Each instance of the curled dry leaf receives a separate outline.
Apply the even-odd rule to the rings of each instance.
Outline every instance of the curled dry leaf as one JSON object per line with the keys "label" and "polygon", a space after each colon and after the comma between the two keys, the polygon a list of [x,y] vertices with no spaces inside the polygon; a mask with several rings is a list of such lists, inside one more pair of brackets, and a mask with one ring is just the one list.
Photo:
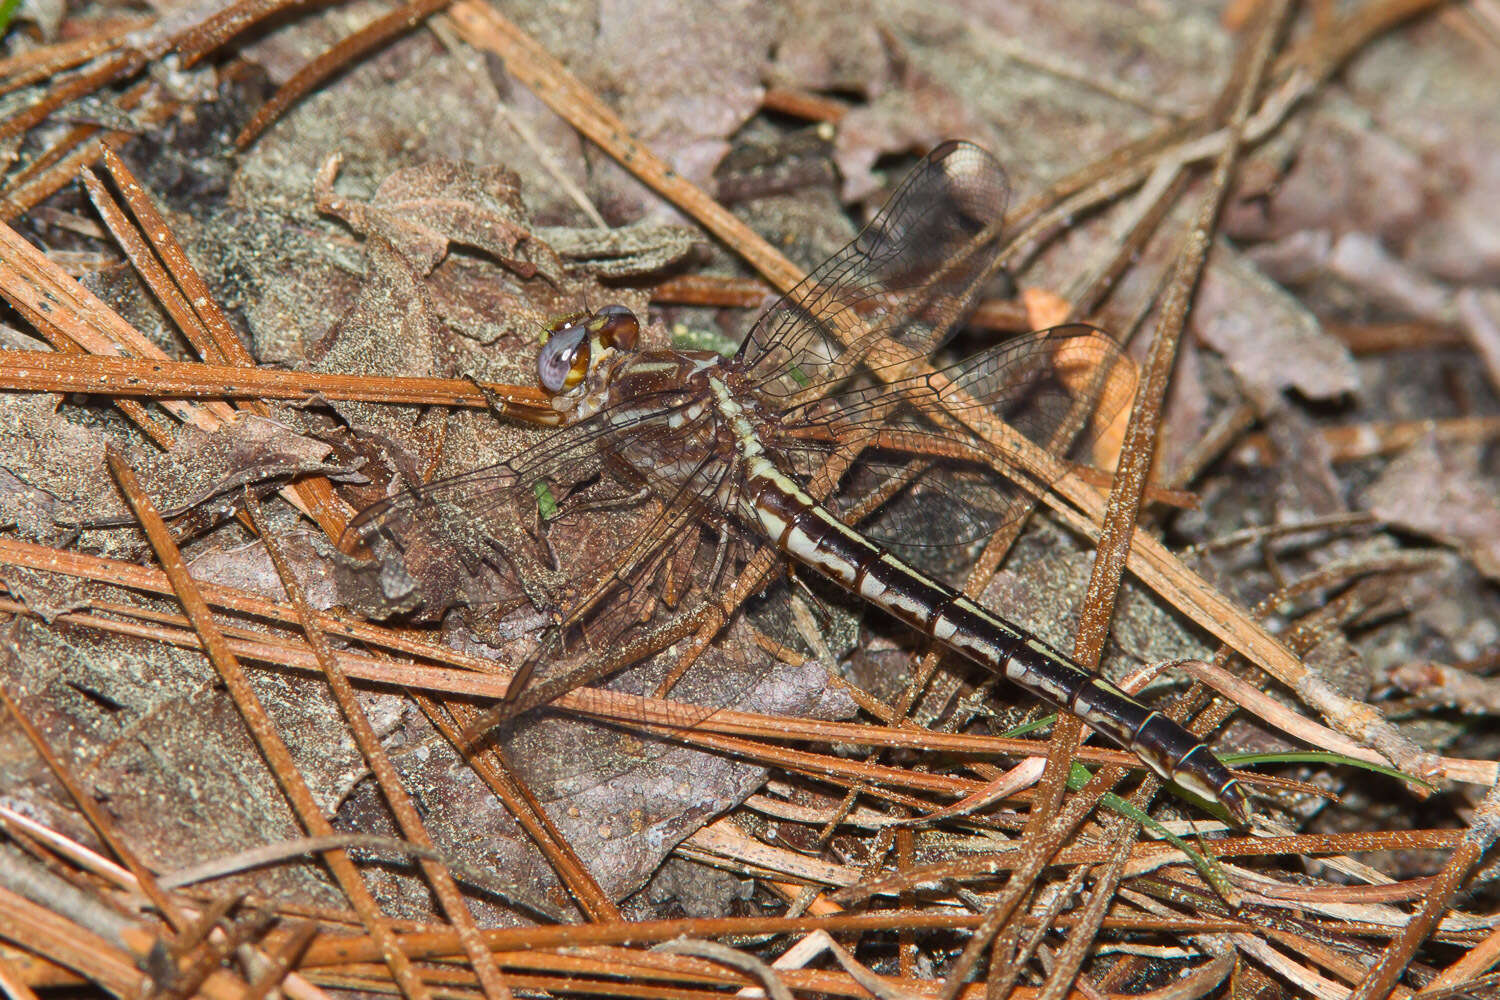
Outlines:
{"label": "curled dry leaf", "polygon": [[1492,580],[1500,580],[1500,501],[1496,497],[1491,479],[1479,468],[1477,449],[1467,446],[1445,446],[1429,438],[1400,455],[1365,492],[1364,503],[1373,514],[1402,528],[1443,541],[1470,559],[1479,571]]}
{"label": "curled dry leaf", "polygon": [[[59,747],[67,747],[92,794],[107,803],[116,828],[155,870],[172,870],[303,834],[263,759],[203,654],[153,640],[104,634],[97,630],[21,617],[13,626],[14,655],[5,661],[5,684],[16,693],[24,713]],[[250,673],[251,684],[278,731],[297,736],[288,742],[297,765],[322,808],[330,815],[365,773],[365,765],[324,681],[259,669]],[[17,773],[36,758],[26,752],[0,763],[0,784],[32,814],[87,840],[70,819],[74,814],[48,780],[26,780]],[[340,898],[314,861],[255,870],[229,883],[334,905]],[[404,710],[406,700],[396,695],[365,693],[361,696],[378,732],[387,732]],[[95,601],[119,600],[119,589],[91,583],[74,594]]]}
{"label": "curled dry leaf", "polygon": [[447,253],[451,242],[482,250],[524,278],[540,273],[556,280],[563,270],[552,249],[533,237],[516,174],[500,166],[481,167],[439,160],[396,171],[384,180],[368,203],[338,197],[331,188],[341,160],[336,156],[329,159],[318,177],[316,195],[320,210],[338,216],[360,234],[384,238],[420,274],[427,274]]}
{"label": "curled dry leaf", "polygon": [[[678,843],[752,794],[764,781],[764,767],[726,755],[703,753],[635,732],[582,724],[560,715],[523,721],[522,748],[507,754],[512,767],[548,805],[548,816],[588,865],[592,875],[612,898],[621,899],[642,886]],[[516,883],[532,886],[538,894],[560,889],[554,872],[493,794],[443,743],[407,755],[400,748],[421,744],[432,731],[420,717],[411,717],[393,753],[407,786],[421,790],[428,830],[443,853],[482,867],[503,871]],[[703,667],[744,676],[743,693],[730,707],[745,711],[823,718],[849,717],[855,707],[840,689],[829,686],[824,668],[815,662],[779,666],[773,671],[749,670],[747,665],[765,663],[742,621],[730,627],[721,644],[705,653]],[[362,830],[389,830],[389,818],[375,788],[361,785],[339,816],[343,823]],[[554,771],[563,760],[586,763],[592,771],[558,779]],[[422,897],[416,881],[388,874],[392,886],[404,882],[407,898]]]}
{"label": "curled dry leaf", "polygon": [[692,230],[680,226],[639,224],[609,229],[539,227],[537,233],[575,270],[580,269],[596,277],[614,279],[637,277],[663,271],[683,260],[700,240]]}
{"label": "curled dry leaf", "polygon": [[[573,35],[567,47],[578,53],[574,65],[595,92],[610,93],[612,107],[629,125],[633,134],[646,142],[682,176],[705,185],[729,145],[729,139],[758,110],[763,92],[761,80],[763,54],[771,46],[773,21],[763,4],[747,2],[684,4],[671,0],[647,0],[623,5],[600,5],[596,18],[574,18],[564,29]],[[640,185],[607,157],[592,158],[592,182],[601,189],[597,200],[606,219],[634,218],[641,214],[664,216],[674,214],[653,197],[642,199]]]}
{"label": "curled dry leaf", "polygon": [[1359,378],[1348,348],[1324,332],[1316,317],[1300,302],[1265,276],[1253,263],[1222,243],[1214,248],[1194,306],[1193,323],[1198,336],[1222,355],[1262,414],[1278,407],[1281,393],[1290,388],[1310,399],[1327,400],[1358,390]]}
{"label": "curled dry leaf", "polygon": [[[102,458],[108,435],[96,427],[79,424],[57,409],[54,396],[8,396],[0,410],[0,518],[19,527],[25,537],[51,542],[94,524],[133,524],[112,480],[105,472]],[[245,414],[209,434],[185,425],[171,452],[139,451],[130,458],[161,511],[175,517],[251,483],[285,481],[300,475],[349,476],[353,468],[329,460],[330,447],[271,419]]]}

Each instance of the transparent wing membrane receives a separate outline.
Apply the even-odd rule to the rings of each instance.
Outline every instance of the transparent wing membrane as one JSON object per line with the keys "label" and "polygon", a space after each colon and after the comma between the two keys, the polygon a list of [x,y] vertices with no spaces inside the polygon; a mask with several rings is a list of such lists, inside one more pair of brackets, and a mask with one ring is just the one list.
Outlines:
{"label": "transparent wing membrane", "polygon": [[888,203],[852,242],[822,264],[762,315],[737,353],[762,393],[790,398],[850,374],[874,344],[886,337],[924,356],[949,337],[995,262],[1009,189],[1003,170],[990,154],[967,143],[951,142],[938,147],[911,172]]}

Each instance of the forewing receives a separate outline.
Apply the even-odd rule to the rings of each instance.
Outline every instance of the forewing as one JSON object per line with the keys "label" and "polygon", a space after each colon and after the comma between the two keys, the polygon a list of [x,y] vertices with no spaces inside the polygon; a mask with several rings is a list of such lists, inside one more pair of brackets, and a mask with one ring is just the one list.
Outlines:
{"label": "forewing", "polygon": [[[664,620],[712,597],[758,543],[723,518],[722,506],[738,496],[744,473],[740,461],[689,444],[702,441],[715,419],[711,407],[689,419],[680,393],[666,392],[661,407],[637,397],[565,429],[550,433],[505,462],[412,489],[362,512],[349,529],[372,551],[419,586],[427,610],[436,613],[453,604],[529,603],[543,613],[505,654],[522,678],[512,697],[470,723],[469,740],[496,739],[514,751],[538,793],[547,798],[575,793],[651,762],[668,748],[666,743],[642,743],[628,759],[620,758],[595,723],[534,710],[581,684],[604,684],[634,700],[654,693],[673,660],[665,654],[643,663],[622,654]],[[717,654],[697,665],[664,696],[672,700],[671,725],[690,729],[707,715],[740,698],[771,663],[764,656],[733,665]],[[676,472],[662,473],[662,464],[676,461]]]}
{"label": "forewing", "polygon": [[[733,488],[740,473],[736,462],[701,462],[674,493],[651,504],[655,511],[609,565],[598,566],[592,576],[573,580],[577,588],[554,625],[519,666],[528,681],[512,702],[502,702],[470,725],[469,737],[499,739],[513,761],[522,761],[528,783],[544,799],[563,798],[650,764],[672,748],[670,740],[604,738],[596,723],[535,709],[580,686],[606,686],[614,693],[616,718],[667,724],[671,729],[690,730],[723,706],[738,702],[772,664],[764,655],[745,659],[711,653],[664,689],[679,660],[669,652],[638,660],[626,651],[654,633],[645,623],[663,624],[718,596],[727,576],[740,567],[756,543],[726,522],[706,523],[702,516],[706,498]],[[681,588],[675,604],[666,605],[664,576],[677,574]],[[643,699],[662,698],[649,713]]]}
{"label": "forewing", "polygon": [[552,432],[500,463],[410,488],[359,513],[347,533],[381,561],[392,587],[404,583],[417,591],[416,601],[430,618],[456,605],[514,604],[526,600],[547,613],[557,613],[567,601],[563,591],[570,578],[615,561],[616,552],[633,544],[630,531],[613,534],[600,530],[602,523],[630,507],[643,488],[623,463],[612,463],[608,457],[623,433],[640,445],[677,432],[667,422],[679,401],[670,395],[658,407],[642,399],[601,411],[586,420]]}
{"label": "forewing", "polygon": [[[875,538],[931,572],[946,574],[965,561],[956,549],[983,538],[1022,515],[1038,492],[1050,485],[1056,466],[1030,461],[1023,439],[1050,456],[1106,465],[1109,440],[1134,391],[1134,368],[1109,336],[1087,325],[1075,324],[1018,337],[931,373],[850,389],[820,401],[800,404],[783,413],[777,446],[797,470],[809,475],[835,448],[864,443],[840,490],[834,507],[851,518],[864,515],[862,526]],[[970,428],[1001,420],[1007,429],[988,442]],[[882,495],[887,497],[877,510],[860,510]]]}
{"label": "forewing", "polygon": [[851,242],[780,299],[757,322],[738,352],[754,380],[768,396],[790,398],[818,385],[835,381],[853,371],[879,337],[892,338],[925,356],[951,333],[992,268],[1009,190],[1003,170],[992,156],[973,144],[954,141],[937,147],[917,166],[877,216]]}

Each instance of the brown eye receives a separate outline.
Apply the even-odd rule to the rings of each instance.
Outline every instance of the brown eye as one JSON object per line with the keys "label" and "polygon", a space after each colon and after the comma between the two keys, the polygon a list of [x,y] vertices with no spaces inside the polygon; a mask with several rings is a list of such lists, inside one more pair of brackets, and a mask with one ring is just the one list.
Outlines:
{"label": "brown eye", "polygon": [[563,326],[554,333],[538,354],[537,365],[539,384],[548,392],[557,393],[573,388],[581,382],[588,370],[590,353],[587,328],[577,323]]}
{"label": "brown eye", "polygon": [[634,313],[628,308],[619,304],[610,304],[602,307],[596,311],[591,324],[598,333],[601,344],[628,351],[634,349],[639,333],[639,323]]}

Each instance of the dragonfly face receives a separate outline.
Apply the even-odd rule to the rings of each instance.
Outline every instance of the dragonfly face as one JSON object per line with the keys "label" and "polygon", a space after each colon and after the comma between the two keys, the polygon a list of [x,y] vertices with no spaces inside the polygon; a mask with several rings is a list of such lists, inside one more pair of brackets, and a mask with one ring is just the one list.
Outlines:
{"label": "dragonfly face", "polygon": [[608,304],[592,312],[577,312],[557,319],[548,326],[546,339],[537,354],[536,367],[539,386],[552,396],[552,406],[566,424],[588,418],[605,406],[610,398],[620,393],[614,385],[617,370],[635,356],[640,329],[639,320],[629,308],[619,304]]}
{"label": "dragonfly face", "polygon": [[623,305],[609,304],[592,313],[583,312],[571,314],[553,322],[548,329],[548,337],[538,354],[537,365],[538,382],[543,389],[555,395],[565,393],[581,385],[592,370],[607,359],[609,352],[614,350],[629,351],[634,349],[639,333],[639,323],[633,312]]}

